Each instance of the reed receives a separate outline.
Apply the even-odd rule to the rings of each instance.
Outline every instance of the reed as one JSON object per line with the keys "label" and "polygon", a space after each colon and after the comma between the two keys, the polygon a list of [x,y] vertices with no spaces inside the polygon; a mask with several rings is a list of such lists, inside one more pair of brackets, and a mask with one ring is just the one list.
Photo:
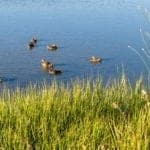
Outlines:
{"label": "reed", "polygon": [[[129,47],[130,49],[131,50],[140,58],[144,65],[147,71],[148,76],[147,80],[148,78],[148,85],[147,83],[149,90],[150,88],[150,33],[147,31],[143,31],[142,29],[138,30],[140,31],[141,40],[142,40],[144,47],[145,48],[137,49],[130,45],[128,45],[128,49]],[[150,24],[150,11],[146,9],[144,9],[142,8],[143,13],[148,23]]]}
{"label": "reed", "polygon": [[42,87],[35,88],[34,86],[30,86],[27,88],[22,90],[18,88],[13,92],[6,89],[0,94],[0,149],[42,149],[84,149],[126,149],[148,149],[150,145],[150,98],[148,92],[143,90],[142,79],[138,80],[132,88],[124,75],[117,80],[111,82],[104,86],[101,79],[95,79],[94,81],[86,80],[72,82],[71,87],[62,84],[58,84],[55,82],[48,86],[44,84]]}

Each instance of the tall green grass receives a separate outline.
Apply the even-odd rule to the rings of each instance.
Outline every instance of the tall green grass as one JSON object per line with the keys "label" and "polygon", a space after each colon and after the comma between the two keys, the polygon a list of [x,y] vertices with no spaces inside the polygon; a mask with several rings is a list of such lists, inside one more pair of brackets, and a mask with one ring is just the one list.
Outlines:
{"label": "tall green grass", "polygon": [[142,90],[143,86],[141,80],[138,80],[132,88],[131,86],[124,76],[119,79],[111,82],[105,86],[103,86],[102,82],[99,78],[94,81],[86,80],[78,81],[74,81],[71,87],[63,84],[59,85],[55,82],[49,86],[44,85],[38,89],[31,86],[23,90],[18,88],[13,93],[6,89],[1,93],[0,100],[0,149],[13,149],[17,150],[30,149],[58,149],[62,150],[71,149],[81,149],[86,150],[97,149],[101,150],[110,149],[119,149],[123,150],[132,149],[148,149],[150,146],[150,99],[148,93]]}

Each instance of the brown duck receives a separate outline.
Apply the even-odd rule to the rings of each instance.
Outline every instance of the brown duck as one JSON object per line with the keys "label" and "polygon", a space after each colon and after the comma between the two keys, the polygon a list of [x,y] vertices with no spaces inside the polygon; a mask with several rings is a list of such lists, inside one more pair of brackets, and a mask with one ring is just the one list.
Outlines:
{"label": "brown duck", "polygon": [[52,63],[47,61],[44,59],[42,59],[40,63],[43,69],[48,69],[46,70],[53,69],[53,64]]}
{"label": "brown duck", "polygon": [[98,63],[102,61],[102,58],[94,56],[93,56],[88,60],[93,63]]}
{"label": "brown duck", "polygon": [[57,70],[53,68],[50,68],[48,71],[49,74],[53,75],[57,75],[62,73],[62,71],[61,70]]}
{"label": "brown duck", "polygon": [[46,49],[47,47],[47,50],[57,50],[58,48],[56,44],[50,44],[52,45],[47,45]]}

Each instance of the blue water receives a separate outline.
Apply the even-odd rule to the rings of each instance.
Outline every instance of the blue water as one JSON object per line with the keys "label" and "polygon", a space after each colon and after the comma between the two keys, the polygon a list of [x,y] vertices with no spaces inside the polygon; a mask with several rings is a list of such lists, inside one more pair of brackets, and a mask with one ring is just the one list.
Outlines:
{"label": "blue water", "polygon": [[[28,85],[30,82],[34,83],[38,83],[44,80],[48,83],[55,79],[61,81],[69,81],[73,79],[80,78],[102,76],[106,81],[110,78],[118,76],[122,68],[129,78],[132,80],[138,79],[141,74],[146,75],[146,70],[144,65],[137,55],[127,47],[131,45],[138,49],[142,48],[144,46],[140,36],[139,29],[141,28],[147,31],[149,30],[149,26],[141,10],[145,8],[150,8],[150,0],[91,0],[30,0],[26,1],[16,0],[0,0],[0,75],[4,80],[3,85],[7,85],[11,87],[20,86],[22,87]],[[43,58],[54,63],[56,68],[63,71],[62,75],[56,76],[51,76],[41,70],[40,61]],[[37,46],[31,51],[27,49],[27,42],[35,35],[38,39]],[[93,65],[89,63],[88,58],[94,55],[99,56],[103,58],[103,62],[101,64]],[[56,52],[50,52],[46,50],[46,45],[50,43],[56,43],[59,48]]]}

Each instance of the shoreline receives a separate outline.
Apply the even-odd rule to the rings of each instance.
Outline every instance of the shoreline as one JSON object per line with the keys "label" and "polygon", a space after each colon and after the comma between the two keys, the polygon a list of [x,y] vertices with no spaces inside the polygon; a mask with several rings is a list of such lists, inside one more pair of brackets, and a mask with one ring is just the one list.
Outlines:
{"label": "shoreline", "polygon": [[0,132],[1,130],[0,139],[1,143],[0,147],[3,149],[103,149],[134,149],[141,148],[145,149],[149,147],[150,111],[150,96],[147,91],[143,87],[142,80],[138,80],[132,88],[125,76],[122,76],[115,81],[105,86],[102,85],[102,80],[97,79],[97,80],[90,82],[89,80],[75,81],[72,88],[54,83],[50,86],[43,86],[42,88],[36,89],[31,86],[25,90],[17,89],[12,93],[6,90],[0,97]]}

